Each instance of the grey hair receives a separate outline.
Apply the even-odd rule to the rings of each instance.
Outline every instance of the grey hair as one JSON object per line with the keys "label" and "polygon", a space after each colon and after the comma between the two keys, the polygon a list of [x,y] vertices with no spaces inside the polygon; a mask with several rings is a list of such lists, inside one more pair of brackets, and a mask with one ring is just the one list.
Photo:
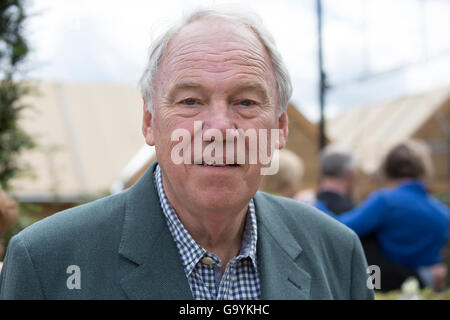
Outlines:
{"label": "grey hair", "polygon": [[321,155],[321,165],[322,175],[330,177],[339,178],[343,177],[348,171],[355,168],[355,161],[351,153],[346,149],[340,146],[332,145],[324,149]]}
{"label": "grey hair", "polygon": [[145,101],[150,112],[154,111],[153,110],[154,82],[158,69],[168,45],[171,40],[183,27],[193,22],[206,17],[216,17],[238,22],[242,23],[254,32],[258,37],[266,49],[271,61],[277,86],[278,97],[279,115],[281,115],[286,109],[292,94],[292,85],[289,73],[278,50],[274,39],[263,25],[261,19],[255,13],[243,13],[228,9],[211,8],[209,9],[198,9],[187,15],[170,27],[157,39],[151,45],[149,49],[149,56],[147,65],[139,82],[142,96]]}

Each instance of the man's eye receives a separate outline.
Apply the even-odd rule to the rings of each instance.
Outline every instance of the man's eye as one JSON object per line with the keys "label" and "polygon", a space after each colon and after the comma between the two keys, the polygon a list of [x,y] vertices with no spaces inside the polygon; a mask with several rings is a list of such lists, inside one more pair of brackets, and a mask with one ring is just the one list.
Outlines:
{"label": "man's eye", "polygon": [[189,99],[185,99],[180,102],[187,105],[194,105],[198,103],[198,101],[196,99],[192,98],[187,98]]}
{"label": "man's eye", "polygon": [[254,101],[250,100],[246,99],[248,100],[242,100],[240,103],[241,105],[248,106],[254,105],[255,103]]}

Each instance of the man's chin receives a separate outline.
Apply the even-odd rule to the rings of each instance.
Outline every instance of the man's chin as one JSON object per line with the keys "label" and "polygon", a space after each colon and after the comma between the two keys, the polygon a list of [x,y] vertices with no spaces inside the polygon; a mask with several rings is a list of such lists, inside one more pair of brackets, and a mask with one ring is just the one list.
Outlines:
{"label": "man's chin", "polygon": [[221,211],[235,210],[240,207],[244,204],[249,202],[251,198],[251,195],[245,196],[247,194],[246,190],[242,189],[242,185],[240,186],[231,186],[227,187],[223,186],[215,186],[198,190],[196,196],[195,196],[197,204],[202,207],[206,210]]}
{"label": "man's chin", "polygon": [[248,170],[250,166],[242,165],[214,166],[201,165],[188,165],[190,166],[184,187],[190,195],[192,200],[205,209],[218,211],[227,210],[234,210],[248,203],[257,189],[259,180],[252,178],[253,172]]}

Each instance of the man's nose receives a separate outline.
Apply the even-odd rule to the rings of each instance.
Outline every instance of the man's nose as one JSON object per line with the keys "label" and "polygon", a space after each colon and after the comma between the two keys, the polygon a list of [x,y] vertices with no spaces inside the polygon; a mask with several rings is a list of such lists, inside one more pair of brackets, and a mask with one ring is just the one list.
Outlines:
{"label": "man's nose", "polygon": [[206,113],[206,116],[204,120],[204,125],[203,130],[214,129],[220,130],[225,137],[226,129],[236,129],[235,119],[233,113],[230,109],[225,101],[218,101],[211,104],[210,105]]}

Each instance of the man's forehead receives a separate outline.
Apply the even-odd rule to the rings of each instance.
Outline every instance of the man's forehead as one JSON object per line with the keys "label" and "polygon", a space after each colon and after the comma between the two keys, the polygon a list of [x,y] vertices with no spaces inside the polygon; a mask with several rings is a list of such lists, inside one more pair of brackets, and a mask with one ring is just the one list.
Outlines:
{"label": "man's forehead", "polygon": [[214,72],[225,72],[231,68],[238,68],[259,74],[261,76],[273,79],[274,75],[270,58],[264,46],[258,36],[248,27],[238,21],[232,21],[222,18],[206,17],[190,23],[179,30],[169,43],[160,65],[164,70],[165,78],[175,70],[184,74],[196,70],[208,70]]}
{"label": "man's forehead", "polygon": [[199,51],[212,49],[219,53],[226,53],[235,50],[241,49],[249,52],[253,56],[264,59],[268,58],[265,48],[256,34],[247,26],[237,21],[231,21],[223,18],[205,17],[188,24],[181,28],[169,43],[165,56],[177,55],[182,52],[193,54]]}

